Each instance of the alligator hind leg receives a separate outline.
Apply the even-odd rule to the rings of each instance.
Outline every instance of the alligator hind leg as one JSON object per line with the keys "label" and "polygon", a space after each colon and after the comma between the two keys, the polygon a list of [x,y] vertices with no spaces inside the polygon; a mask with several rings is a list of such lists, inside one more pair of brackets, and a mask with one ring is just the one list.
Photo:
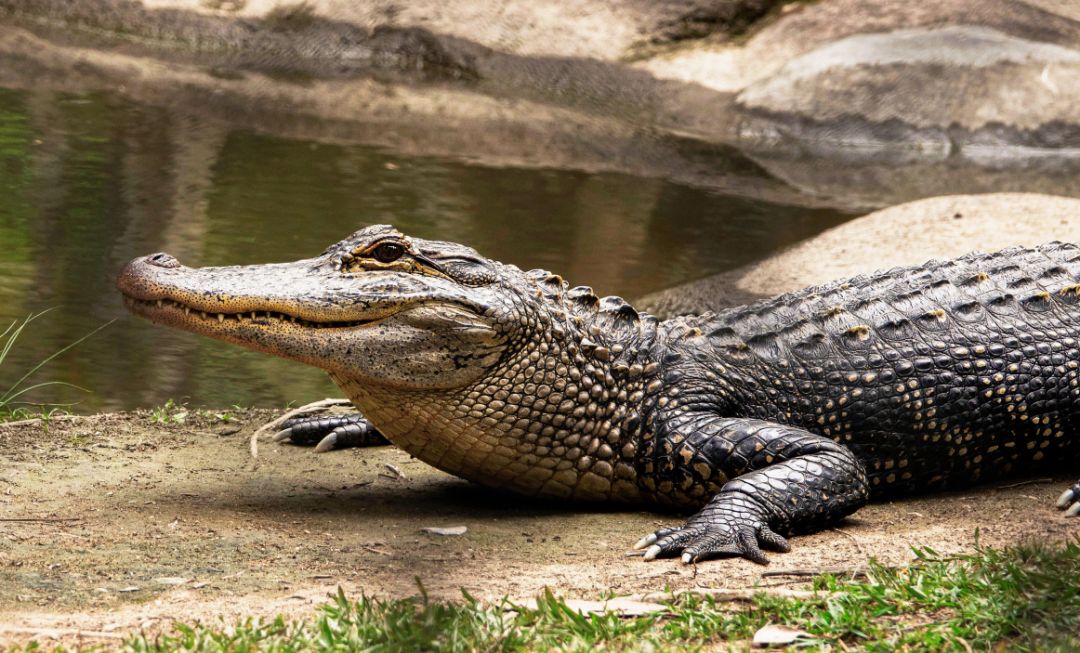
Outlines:
{"label": "alligator hind leg", "polygon": [[761,548],[784,552],[790,548],[782,533],[814,530],[854,512],[868,500],[869,490],[863,466],[850,450],[832,440],[796,427],[752,419],[719,419],[709,415],[683,413],[664,425],[653,453],[653,464],[658,488],[694,487],[694,483],[723,483],[716,495],[681,528],[663,529],[641,539],[634,548],[644,549],[644,559],[680,555],[684,564],[718,556],[740,556],[761,564],[769,562]]}

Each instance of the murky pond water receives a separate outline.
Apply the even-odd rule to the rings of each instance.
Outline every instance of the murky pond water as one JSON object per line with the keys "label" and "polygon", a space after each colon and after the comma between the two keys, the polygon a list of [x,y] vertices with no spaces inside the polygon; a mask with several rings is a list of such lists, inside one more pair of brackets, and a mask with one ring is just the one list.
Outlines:
{"label": "murky pond water", "polygon": [[133,256],[164,250],[193,266],[292,260],[313,255],[358,228],[373,223],[391,223],[412,235],[465,242],[494,258],[527,268],[544,267],[604,293],[630,297],[747,263],[848,219],[844,211],[783,205],[712,193],[654,178],[540,169],[493,168],[446,159],[406,157],[367,146],[321,144],[251,132],[242,125],[212,121],[141,105],[105,92],[73,94],[0,90],[0,326],[50,308],[23,333],[0,367],[0,394],[36,362],[109,320],[118,320],[32,376],[27,382],[64,381],[91,390],[88,395],[50,386],[27,396],[41,401],[79,401],[76,411],[154,406],[170,398],[198,405],[276,406],[333,395],[333,387],[318,370],[152,325],[127,315],[112,282],[118,269]]}

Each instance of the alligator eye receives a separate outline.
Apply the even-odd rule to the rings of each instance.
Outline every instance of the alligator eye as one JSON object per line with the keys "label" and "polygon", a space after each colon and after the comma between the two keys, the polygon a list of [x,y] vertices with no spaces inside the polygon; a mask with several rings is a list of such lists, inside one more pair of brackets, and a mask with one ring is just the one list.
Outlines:
{"label": "alligator eye", "polygon": [[401,245],[397,243],[388,242],[378,245],[372,252],[373,257],[378,261],[382,263],[390,263],[400,258],[405,252],[405,248]]}

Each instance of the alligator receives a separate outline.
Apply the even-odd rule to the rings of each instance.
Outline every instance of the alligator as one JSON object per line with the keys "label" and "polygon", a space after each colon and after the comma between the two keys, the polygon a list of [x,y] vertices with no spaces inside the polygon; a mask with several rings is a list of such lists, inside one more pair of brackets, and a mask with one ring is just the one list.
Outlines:
{"label": "alligator", "polygon": [[[712,313],[657,319],[617,297],[598,297],[589,287],[572,287],[556,274],[501,264],[459,244],[409,237],[388,226],[370,226],[355,233],[311,259],[268,265],[189,268],[163,252],[129,262],[117,282],[131,311],[150,320],[323,368],[360,412],[354,416],[313,418],[284,430],[294,442],[338,449],[388,440],[427,464],[485,486],[531,496],[654,506],[693,513],[683,525],[647,534],[633,548],[647,560],[678,555],[684,563],[732,555],[767,564],[764,550],[789,551],[788,537],[836,523],[874,498],[953,487],[1076,461],[1079,442],[1075,429],[1080,410],[1080,246],[1061,243],[983,253],[863,275]],[[1080,482],[1063,492],[1057,504],[1071,517],[1080,513]]]}

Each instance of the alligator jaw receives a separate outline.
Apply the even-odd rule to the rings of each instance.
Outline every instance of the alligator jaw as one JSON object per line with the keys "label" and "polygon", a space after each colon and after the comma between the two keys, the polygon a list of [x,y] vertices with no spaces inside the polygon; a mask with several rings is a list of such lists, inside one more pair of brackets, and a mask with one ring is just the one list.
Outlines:
{"label": "alligator jaw", "polygon": [[117,284],[130,311],[153,321],[200,334],[291,357],[291,352],[262,347],[267,335],[302,339],[324,329],[339,330],[361,328],[378,322],[408,307],[375,301],[336,302],[331,294],[340,290],[334,287],[332,273],[318,260],[299,261],[295,263],[213,268],[187,268],[165,253],[134,259],[118,276]]}
{"label": "alligator jaw", "polygon": [[238,326],[253,328],[281,328],[292,325],[301,329],[346,329],[363,327],[382,321],[385,317],[365,319],[330,321],[313,321],[282,312],[270,310],[254,310],[242,312],[209,312],[182,302],[167,298],[155,299],[144,299],[124,294],[125,306],[133,313],[153,321],[208,335],[222,334]]}
{"label": "alligator jaw", "polygon": [[342,270],[341,260],[329,255],[288,263],[247,266],[188,268],[164,253],[133,259],[116,280],[129,311],[155,322],[312,365],[361,382],[401,388],[430,388],[455,387],[477,377],[496,361],[505,339],[495,332],[482,291],[473,291],[446,278],[392,270]]}

